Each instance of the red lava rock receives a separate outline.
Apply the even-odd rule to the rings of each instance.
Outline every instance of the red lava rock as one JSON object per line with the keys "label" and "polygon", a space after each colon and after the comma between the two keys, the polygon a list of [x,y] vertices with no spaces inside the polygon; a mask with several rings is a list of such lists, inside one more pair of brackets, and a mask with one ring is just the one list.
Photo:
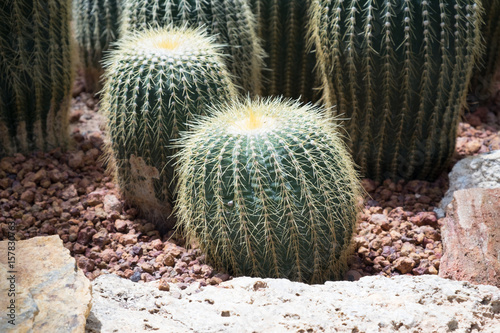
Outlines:
{"label": "red lava rock", "polygon": [[137,242],[138,235],[136,234],[126,234],[121,236],[120,237],[119,242],[125,245],[127,245],[136,244]]}
{"label": "red lava rock", "polygon": [[107,263],[109,263],[112,261],[117,259],[117,256],[115,252],[111,249],[104,249],[106,250],[102,251],[100,255],[103,261]]}
{"label": "red lava rock", "polygon": [[89,259],[84,256],[82,256],[78,258],[77,263],[78,267],[86,272],[90,272],[93,270],[94,270],[95,265],[93,260]]}
{"label": "red lava rock", "polygon": [[164,279],[162,279],[164,278],[160,279],[159,288],[159,290],[164,291],[170,291],[170,286],[168,282]]}
{"label": "red lava rock", "polygon": [[406,274],[411,272],[415,265],[415,263],[412,259],[405,257],[399,257],[394,263],[394,268],[398,270],[403,274]]}
{"label": "red lava rock", "polygon": [[175,265],[175,261],[174,257],[170,254],[167,254],[164,258],[163,263],[165,266],[169,266],[173,267]]}
{"label": "red lava rock", "polygon": [[[500,200],[500,189],[487,189],[473,188],[454,192],[453,207],[448,217],[444,219],[444,224],[442,229],[443,239],[443,254],[441,259],[439,276],[459,280],[466,280],[475,284],[488,284],[500,287],[500,260],[497,256],[500,252]],[[434,270],[428,269],[431,274]]]}
{"label": "red lava rock", "polygon": [[127,222],[124,220],[117,219],[114,224],[115,227],[117,231],[122,232],[127,232]]}
{"label": "red lava rock", "polygon": [[157,250],[162,250],[164,246],[163,243],[160,239],[156,239],[151,242],[151,247]]}
{"label": "red lava rock", "polygon": [[75,243],[72,248],[74,253],[81,254],[86,252],[84,251],[88,248],[86,246],[79,243]]}
{"label": "red lava rock", "polygon": [[154,272],[154,268],[153,265],[152,265],[148,263],[143,263],[141,264],[140,265],[141,269],[145,272],[149,273],[153,273]]}
{"label": "red lava rock", "polygon": [[32,204],[34,202],[35,194],[32,190],[27,190],[21,194],[21,198],[20,199],[30,204]]}

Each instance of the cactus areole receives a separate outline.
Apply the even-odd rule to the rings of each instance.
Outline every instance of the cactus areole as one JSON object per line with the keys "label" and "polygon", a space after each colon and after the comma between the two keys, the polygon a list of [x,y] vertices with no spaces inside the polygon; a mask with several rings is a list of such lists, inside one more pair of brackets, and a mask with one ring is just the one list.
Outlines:
{"label": "cactus areole", "polygon": [[329,279],[341,279],[345,268],[357,212],[357,197],[360,193],[358,181],[353,164],[335,127],[315,107],[279,100],[259,100],[232,103],[214,111],[214,116],[199,122],[181,139],[178,165],[179,179],[178,204],[180,224],[189,239],[195,239],[207,256],[207,260],[220,269],[228,270],[231,274],[267,277],[280,277],[312,283],[321,283]]}
{"label": "cactus areole", "polygon": [[176,28],[161,28],[129,35],[120,42],[117,49],[112,51],[106,65],[108,69],[102,108],[108,119],[107,126],[110,137],[108,155],[115,170],[115,175],[125,199],[140,210],[146,218],[159,225],[160,230],[165,230],[173,226],[173,220],[169,218],[172,210],[173,190],[175,186],[172,156],[176,151],[170,147],[171,140],[177,138],[179,131],[187,129],[186,124],[196,116],[205,113],[209,105],[227,101],[236,92],[218,52],[221,48],[213,43],[213,38],[208,37],[199,30]]}

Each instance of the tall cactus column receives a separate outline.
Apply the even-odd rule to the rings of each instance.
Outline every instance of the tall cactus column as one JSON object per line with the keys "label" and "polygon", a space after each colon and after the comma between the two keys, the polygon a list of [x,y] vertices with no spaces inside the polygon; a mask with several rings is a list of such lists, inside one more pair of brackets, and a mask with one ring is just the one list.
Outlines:
{"label": "tall cactus column", "polygon": [[311,101],[316,102],[321,95],[317,89],[320,83],[314,74],[315,56],[310,47],[308,32],[309,19],[308,10],[311,0],[289,0],[285,1],[275,0],[251,0],[253,11],[257,17],[258,31],[266,52],[266,67],[263,72],[264,82],[263,95],[270,96],[282,95],[288,97],[299,98],[303,101]]}
{"label": "tall cactus column", "polygon": [[27,152],[33,150],[46,150],[58,147],[66,147],[69,133],[68,120],[73,73],[72,50],[70,28],[70,17],[71,5],[70,0],[4,0],[0,5],[0,156],[9,155],[19,152]]}
{"label": "tall cactus column", "polygon": [[262,85],[261,72],[263,65],[263,50],[260,44],[257,34],[255,19],[247,0],[123,0],[123,17],[120,31],[123,36],[130,31],[146,29],[150,26],[165,26],[172,25],[177,26],[204,27],[209,34],[216,37],[216,41],[224,46],[224,54],[229,55],[224,58],[229,71],[233,75],[234,81],[243,93],[260,94]]}
{"label": "tall cactus column", "polygon": [[209,105],[226,101],[235,96],[235,90],[219,54],[220,48],[215,47],[213,38],[207,37],[199,31],[174,28],[163,28],[132,34],[121,40],[117,49],[112,51],[107,62],[106,80],[103,97],[102,108],[108,119],[107,128],[110,138],[108,155],[114,166],[117,181],[126,200],[137,207],[145,217],[158,224],[161,230],[165,230],[173,226],[174,220],[169,218],[171,213],[175,184],[173,177],[173,155],[176,150],[171,148],[172,140],[177,138],[179,131],[186,130],[186,124],[197,116],[205,114]]}
{"label": "tall cactus column", "polygon": [[312,21],[311,34],[316,46],[319,76],[323,78],[322,89],[325,101],[336,106],[336,112],[347,118],[346,127],[352,141],[351,148],[357,163],[361,168],[364,176],[373,178],[434,179],[445,169],[454,151],[459,116],[465,103],[466,93],[474,65],[481,51],[480,40],[481,4],[474,0],[439,0],[433,1],[397,0],[313,0],[311,8]]}
{"label": "tall cactus column", "polygon": [[496,79],[495,75],[500,71],[500,1],[496,0],[482,0],[485,11],[484,20],[484,24],[482,27],[482,31],[485,42],[486,52],[482,60],[478,65],[472,82],[472,91],[480,101],[478,102],[487,102],[487,100],[491,98],[493,92],[492,89]]}
{"label": "tall cactus column", "polygon": [[75,24],[75,34],[78,46],[85,79],[86,90],[90,92],[98,92],[102,87],[100,80],[103,73],[103,69],[101,63],[104,53],[110,48],[111,44],[117,40],[120,18],[121,4],[121,0],[73,0],[73,16]]}
{"label": "tall cactus column", "polygon": [[358,208],[357,201],[361,191],[352,160],[335,126],[321,111],[308,105],[302,107],[299,102],[287,102],[279,100],[258,100],[233,103],[221,106],[210,118],[201,121],[181,139],[181,150],[179,154],[179,181],[178,204],[180,224],[189,239],[196,239],[209,262],[219,269],[228,270],[231,274],[283,278],[310,283],[321,283],[330,279],[341,279],[346,269]]}

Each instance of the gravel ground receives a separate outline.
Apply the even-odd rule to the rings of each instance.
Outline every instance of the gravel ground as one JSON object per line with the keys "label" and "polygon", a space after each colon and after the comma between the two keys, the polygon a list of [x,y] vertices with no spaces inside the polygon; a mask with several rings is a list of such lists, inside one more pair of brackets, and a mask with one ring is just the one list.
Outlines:
{"label": "gravel ground", "polygon": [[[110,176],[106,174],[101,159],[103,139],[102,116],[97,113],[97,100],[83,91],[81,81],[75,83],[71,121],[72,137],[75,145],[71,151],[64,153],[57,149],[46,153],[20,154],[0,160],[0,240],[6,238],[9,222],[14,220],[17,226],[16,238],[20,240],[38,236],[58,234],[88,278],[93,279],[106,271],[136,281],[150,281],[161,279],[160,288],[168,288],[168,282],[181,283],[180,288],[198,280],[202,285],[217,284],[230,278],[228,274],[217,272],[204,262],[204,257],[197,248],[186,248],[184,240],[171,233],[161,236],[150,223],[137,217],[136,209],[125,206]],[[447,174],[445,173],[435,182],[415,181],[394,183],[388,179],[380,184],[368,179],[362,181],[367,192],[354,241],[357,253],[350,258],[350,269],[345,279],[356,280],[365,275],[438,274],[442,248],[440,229],[442,223],[433,211],[447,190]],[[500,97],[487,106],[477,108],[474,113],[468,114],[460,125],[455,161],[464,157],[493,150],[500,149]]]}

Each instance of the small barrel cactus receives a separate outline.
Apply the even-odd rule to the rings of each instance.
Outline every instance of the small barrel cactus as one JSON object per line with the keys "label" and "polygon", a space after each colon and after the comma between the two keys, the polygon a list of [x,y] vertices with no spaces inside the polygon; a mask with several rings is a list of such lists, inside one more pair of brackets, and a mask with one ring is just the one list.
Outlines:
{"label": "small barrel cactus", "polygon": [[120,4],[122,0],[73,0],[73,14],[75,30],[75,34],[85,79],[86,90],[90,92],[98,92],[102,87],[100,79],[103,73],[103,69],[101,63],[103,55],[118,38],[119,19],[121,8]]}
{"label": "small barrel cactus", "polygon": [[355,161],[361,168],[364,176],[379,180],[387,178],[418,179],[432,180],[445,170],[454,151],[459,117],[464,106],[469,82],[474,66],[481,51],[480,40],[481,4],[476,0],[422,0],[381,1],[365,0],[313,0],[311,6],[311,35],[315,43],[319,74],[323,78],[322,91],[327,105],[335,105],[337,112],[347,119],[346,128],[352,141],[351,146]]}
{"label": "small barrel cactus", "polygon": [[310,0],[289,0],[285,1],[275,0],[251,0],[252,9],[257,17],[258,34],[262,41],[267,56],[266,61],[266,67],[263,72],[264,82],[263,95],[270,96],[281,95],[294,98],[299,98],[303,101],[317,101],[321,95],[317,89],[321,81],[314,75],[315,59],[315,54],[310,46],[307,27],[309,23],[308,11]]}
{"label": "small barrel cactus", "polygon": [[35,150],[47,150],[57,147],[66,148],[68,141],[69,130],[68,123],[68,115],[70,103],[70,96],[74,75],[70,26],[71,0],[54,0],[50,1],[34,0],[4,0],[0,6],[0,156],[9,155],[19,152],[23,153]]}
{"label": "small barrel cactus", "polygon": [[143,30],[149,27],[172,25],[179,26],[204,27],[210,35],[214,35],[218,43],[225,45],[223,53],[229,55],[225,59],[228,70],[233,75],[235,83],[246,93],[257,94],[261,93],[261,70],[263,66],[263,51],[257,36],[255,19],[247,0],[144,0],[140,1],[134,0],[123,0],[123,9],[122,22],[120,31],[122,35],[135,30]]}
{"label": "small barrel cactus", "polygon": [[176,151],[170,148],[171,140],[177,138],[179,131],[187,130],[186,123],[194,117],[205,113],[208,105],[224,102],[233,97],[235,90],[219,54],[220,47],[215,44],[213,38],[208,37],[199,30],[172,28],[160,28],[132,34],[121,39],[106,61],[106,81],[104,86],[102,108],[107,117],[107,127],[110,138],[108,153],[115,176],[125,199],[140,210],[143,215],[159,226],[162,231],[173,226],[174,220],[170,217],[174,190],[172,154]]}
{"label": "small barrel cactus", "polygon": [[239,102],[224,105],[213,111],[213,116],[199,121],[181,139],[179,144],[182,149],[178,154],[178,218],[188,240],[197,242],[211,264],[232,274],[265,277],[280,277],[311,283],[321,283],[328,279],[342,279],[350,249],[351,238],[355,226],[360,189],[353,163],[334,125],[316,108],[295,102],[276,99]]}

